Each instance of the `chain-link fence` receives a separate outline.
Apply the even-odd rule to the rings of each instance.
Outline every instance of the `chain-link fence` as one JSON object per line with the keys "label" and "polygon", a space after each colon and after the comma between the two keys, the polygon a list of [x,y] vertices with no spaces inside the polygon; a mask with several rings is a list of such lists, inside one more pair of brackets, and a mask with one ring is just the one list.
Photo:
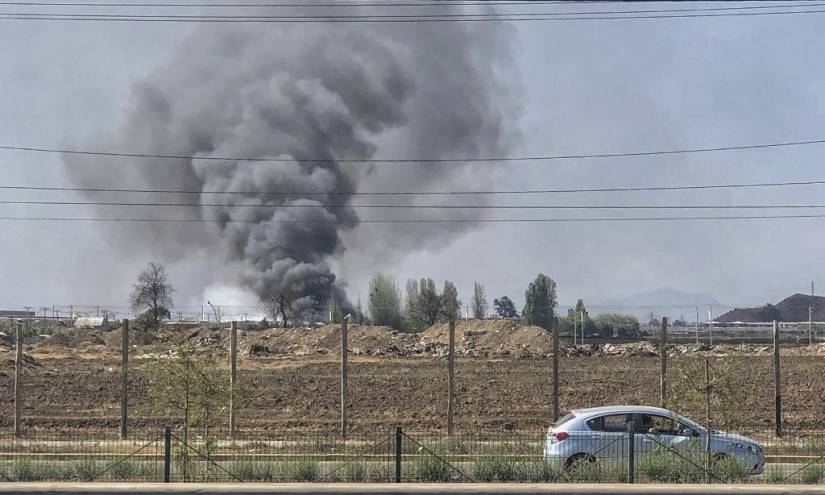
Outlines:
{"label": "chain-link fence", "polygon": [[825,482],[825,433],[788,432],[780,439],[765,431],[750,433],[752,442],[740,435],[718,432],[707,435],[657,431],[570,432],[565,436],[549,436],[545,433],[456,435],[405,432],[399,427],[393,432],[347,436],[306,433],[278,434],[263,431],[209,432],[168,428],[137,433],[126,439],[103,435],[28,433],[22,437],[0,433],[0,481],[237,482],[467,482],[612,483],[645,482],[690,483],[794,483],[817,484]]}

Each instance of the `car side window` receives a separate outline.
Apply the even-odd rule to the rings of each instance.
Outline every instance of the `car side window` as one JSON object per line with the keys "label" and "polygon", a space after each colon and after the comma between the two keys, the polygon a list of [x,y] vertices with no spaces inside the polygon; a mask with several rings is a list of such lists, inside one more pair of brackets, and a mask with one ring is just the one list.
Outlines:
{"label": "car side window", "polygon": [[637,433],[646,433],[662,435],[680,435],[681,428],[678,422],[671,418],[663,416],[650,414],[642,414],[637,429]]}
{"label": "car side window", "polygon": [[679,423],[678,428],[677,436],[692,437],[698,437],[699,433],[695,430],[689,426],[683,423]]}
{"label": "car side window", "polygon": [[610,432],[625,432],[627,428],[627,425],[630,420],[630,415],[624,414],[614,414],[610,415],[601,416],[588,420],[587,423],[588,427],[593,431]]}

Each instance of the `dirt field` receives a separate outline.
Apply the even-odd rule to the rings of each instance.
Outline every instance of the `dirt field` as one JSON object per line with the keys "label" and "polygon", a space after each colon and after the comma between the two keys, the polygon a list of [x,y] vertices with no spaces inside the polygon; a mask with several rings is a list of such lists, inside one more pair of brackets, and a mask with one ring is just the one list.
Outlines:
{"label": "dirt field", "polygon": [[[241,338],[240,379],[243,399],[238,418],[239,428],[328,431],[336,429],[339,406],[339,372],[336,328],[331,326],[320,329],[274,330],[244,333]],[[511,322],[496,322],[499,327],[484,329],[460,329],[457,347],[463,357],[457,359],[456,427],[458,431],[540,430],[552,420],[550,369],[545,334],[537,334],[535,328],[507,326]],[[354,330],[350,342],[350,420],[354,431],[385,430],[398,423],[417,430],[441,430],[446,425],[446,359],[440,354],[447,331],[437,326],[418,336],[370,327]],[[39,344],[28,350],[24,370],[26,428],[58,431],[81,429],[117,429],[119,415],[119,331],[99,336],[80,331]],[[614,347],[575,349],[565,347],[560,367],[561,410],[609,404],[658,404],[659,364],[648,343],[619,351]],[[804,352],[793,348],[783,355],[783,400],[786,425],[790,428],[824,428],[825,362],[818,347]],[[734,349],[724,347],[693,352],[674,347],[671,362],[711,355],[714,362],[724,359],[734,360],[746,393],[739,407],[741,425],[756,428],[769,428],[773,414],[772,362],[765,348]],[[133,375],[128,389],[133,427],[162,424],[164,420],[153,415],[141,369],[150,359],[150,352],[166,352],[185,339],[226,359],[226,332],[193,330],[177,333],[175,337],[134,334],[132,357]],[[12,427],[13,405],[13,349],[0,346],[0,429]],[[688,411],[694,418],[702,419],[703,411]]]}

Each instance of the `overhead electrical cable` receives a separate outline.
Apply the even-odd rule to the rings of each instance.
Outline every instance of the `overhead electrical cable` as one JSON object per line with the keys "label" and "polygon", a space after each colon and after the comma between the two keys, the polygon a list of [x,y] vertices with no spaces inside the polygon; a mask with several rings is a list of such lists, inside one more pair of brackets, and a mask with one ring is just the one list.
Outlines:
{"label": "overhead electrical cable", "polygon": [[[775,5],[740,6],[731,7],[707,7],[668,9],[606,10],[584,11],[526,12],[505,12],[497,11],[477,13],[469,12],[454,13],[398,14],[381,14],[363,13],[346,15],[336,14],[320,14],[288,15],[284,14],[270,15],[259,14],[243,15],[221,14],[196,15],[190,14],[177,14],[113,13],[98,14],[86,12],[78,14],[72,13],[64,13],[42,12],[11,13],[11,15],[81,16],[96,17],[135,17],[139,18],[152,17],[172,18],[237,19],[343,19],[380,18],[423,18],[434,17],[443,18],[482,17],[507,17],[582,16],[667,13],[686,12],[716,12],[771,9],[775,10],[779,8]],[[783,4],[781,8],[811,8],[825,6],[825,3],[806,3],[802,4]],[[314,6],[310,4],[289,6],[303,8]],[[15,4],[11,2],[0,2],[0,6]],[[200,5],[204,7],[214,7],[217,5]],[[104,7],[110,8],[116,5],[109,4]],[[83,4],[70,4],[75,7]],[[174,6],[167,3],[164,7]],[[182,3],[175,6],[183,7]],[[440,6],[452,6],[449,4]],[[190,7],[198,5],[186,5]],[[416,5],[419,7],[428,5]]]}
{"label": "overhead electrical cable", "polygon": [[783,204],[729,205],[502,205],[456,204],[435,205],[405,204],[380,204],[376,205],[360,204],[353,205],[347,204],[314,204],[310,203],[266,204],[233,203],[229,204],[205,203],[206,204],[192,203],[120,202],[92,201],[58,201],[0,200],[0,205],[75,206],[160,207],[229,208],[288,209],[322,208],[327,209],[343,209],[347,208],[360,209],[489,209],[525,209],[592,210],[622,210],[667,209],[674,210],[689,209],[820,209],[825,208],[825,204]]}
{"label": "overhead electrical cable", "polygon": [[573,218],[537,218],[493,219],[369,219],[347,220],[252,220],[229,219],[215,220],[197,218],[179,219],[159,218],[115,218],[79,217],[0,217],[0,221],[25,221],[62,222],[107,222],[118,223],[125,222],[148,223],[206,223],[221,224],[225,223],[282,224],[366,224],[370,223],[393,224],[420,223],[568,223],[591,222],[633,222],[656,221],[743,220],[796,219],[820,219],[825,218],[825,214],[812,214],[808,215],[768,215],[734,216],[636,217]]}
{"label": "overhead electrical cable", "polygon": [[[346,2],[342,1],[334,2],[314,2],[310,1],[298,3],[281,2],[273,3],[178,3],[172,2],[164,3],[128,2],[116,3],[102,2],[35,1],[31,2],[11,1],[0,1],[0,5],[11,6],[23,6],[48,7],[52,6],[126,8],[134,7],[149,8],[301,8],[313,7],[321,8],[390,7],[449,7],[472,6],[492,6],[559,5],[610,3],[609,0],[597,1],[575,1],[515,0],[465,1],[438,0],[434,1],[423,0],[419,2],[376,2],[360,1]],[[797,4],[790,7],[801,7],[807,4]]]}
{"label": "overhead electrical cable", "polygon": [[71,155],[122,157],[145,159],[167,159],[184,160],[253,162],[276,163],[383,164],[436,163],[488,163],[542,161],[631,157],[658,156],[775,148],[825,144],[825,139],[814,139],[779,142],[738,145],[630,152],[596,153],[519,156],[437,158],[379,158],[351,159],[307,158],[303,159],[289,158],[263,158],[232,156],[197,156],[174,154],[162,154],[106,151],[58,148],[0,145],[0,150],[52,153]]}
{"label": "overhead electrical cable", "polygon": [[233,190],[219,191],[205,190],[118,188],[84,187],[42,186],[0,185],[0,190],[15,190],[32,191],[114,193],[211,195],[240,195],[260,197],[273,196],[416,196],[489,195],[519,195],[585,193],[667,191],[759,188],[825,185],[825,179],[813,179],[815,180],[750,183],[710,184],[674,186],[605,187],[599,188],[541,189],[495,190],[410,191],[309,191],[305,190],[283,191],[271,191]]}
{"label": "overhead electrical cable", "polygon": [[[506,13],[497,14],[487,17],[483,14],[475,15],[471,17],[448,17],[449,14],[428,16],[421,14],[415,15],[410,18],[394,15],[384,17],[376,15],[344,16],[324,15],[295,18],[284,16],[220,16],[198,15],[187,16],[123,14],[78,14],[62,12],[58,13],[14,12],[0,13],[0,20],[71,21],[96,22],[155,22],[178,23],[368,23],[412,23],[471,22],[519,22],[542,21],[588,21],[613,20],[687,19],[698,18],[821,14],[825,10],[809,9],[807,10],[781,10],[767,11],[709,12],[664,14],[582,15],[562,16],[556,13],[550,13],[528,17],[519,17]],[[776,9],[784,8],[778,5]]]}

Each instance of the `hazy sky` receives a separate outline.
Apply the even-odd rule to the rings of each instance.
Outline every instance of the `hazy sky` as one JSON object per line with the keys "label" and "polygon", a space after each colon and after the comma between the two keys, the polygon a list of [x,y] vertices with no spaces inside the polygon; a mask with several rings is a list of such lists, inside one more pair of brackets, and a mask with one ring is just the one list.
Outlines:
{"label": "hazy sky", "polygon": [[[527,22],[514,25],[513,70],[507,77],[513,97],[520,99],[522,110],[513,128],[519,135],[511,155],[617,152],[823,139],[825,61],[816,52],[825,42],[825,15],[571,22]],[[490,296],[508,295],[521,303],[525,285],[541,270],[557,280],[560,300],[566,304],[580,297],[593,302],[662,287],[707,293],[730,305],[759,304],[806,290],[812,280],[825,287],[819,264],[825,239],[825,220],[786,220],[650,222],[481,225],[445,245],[414,250],[402,256],[383,257],[357,248],[370,243],[380,245],[381,225],[360,229],[344,235],[345,250],[332,263],[354,301],[376,271],[391,273],[400,281],[425,276],[456,281],[463,301],[469,301],[473,280],[484,283]],[[51,147],[87,145],[116,126],[132,103],[133,88],[164,62],[198,28],[184,24],[127,24],[0,21],[0,144]],[[179,306],[199,306],[208,297],[224,304],[254,304],[254,297],[234,287],[222,261],[197,250],[184,258],[168,259],[151,252],[152,238],[133,253],[112,248],[103,224],[0,222],[0,308],[76,304],[124,306],[136,275],[149,260],[167,263]],[[502,189],[667,185],[816,179],[825,177],[824,144],[802,147],[624,159],[599,159],[476,166],[472,171]],[[690,192],[589,194],[496,199],[499,203],[570,204],[690,204],[825,203],[821,187],[808,187]],[[68,181],[59,155],[0,151],[3,185],[63,185]],[[27,207],[0,205],[0,216],[96,216],[96,211],[79,207]],[[643,215],[657,212],[549,212],[504,212],[499,216],[534,217]],[[2,199],[56,199],[55,194],[0,191]],[[99,184],[126,187],[114,172],[101,174]],[[454,189],[471,187],[457,180]],[[64,193],[60,199],[81,199]]]}

